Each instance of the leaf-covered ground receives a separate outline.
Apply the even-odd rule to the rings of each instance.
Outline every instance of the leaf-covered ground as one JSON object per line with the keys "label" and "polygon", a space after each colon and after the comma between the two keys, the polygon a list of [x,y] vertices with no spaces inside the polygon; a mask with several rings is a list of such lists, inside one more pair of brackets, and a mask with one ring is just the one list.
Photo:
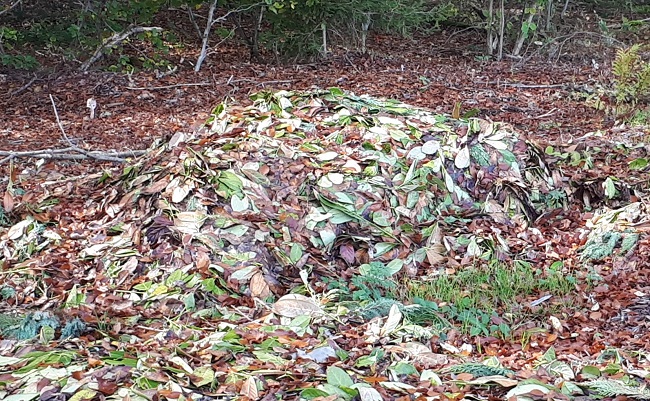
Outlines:
{"label": "leaf-covered ground", "polygon": [[[86,162],[21,160],[3,164],[2,266],[0,368],[0,396],[10,399],[201,399],[454,399],[555,398],[610,396],[647,398],[648,241],[646,148],[637,145],[649,133],[614,125],[588,102],[604,80],[604,70],[593,63],[556,64],[481,63],[461,54],[422,50],[420,42],[397,57],[347,58],[324,65],[284,68],[232,63],[227,59],[203,74],[182,73],[159,80],[145,75],[69,75],[38,81],[17,96],[3,99],[2,150],[24,151],[65,147],[48,95],[53,94],[66,135],[86,150],[141,149],[157,139],[147,155],[117,167]],[[441,275],[454,275],[489,263],[532,268],[538,281],[547,280],[551,271],[577,278],[571,291],[560,296],[540,291],[519,296],[516,318],[506,314],[487,315],[464,323],[480,330],[472,336],[439,300],[417,300],[410,294],[394,293],[388,282],[407,290],[409,281],[422,284]],[[86,119],[89,96],[98,101],[98,119]],[[7,92],[18,90],[26,81],[11,75]],[[376,37],[374,46],[390,51],[391,39]]]}

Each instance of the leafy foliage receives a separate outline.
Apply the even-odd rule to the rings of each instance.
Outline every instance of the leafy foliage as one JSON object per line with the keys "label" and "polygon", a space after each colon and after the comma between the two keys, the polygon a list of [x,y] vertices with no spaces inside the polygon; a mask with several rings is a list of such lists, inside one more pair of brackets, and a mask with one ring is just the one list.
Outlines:
{"label": "leafy foliage", "polygon": [[628,105],[632,107],[640,103],[647,103],[650,98],[650,62],[646,61],[642,56],[643,52],[647,51],[649,47],[636,44],[626,49],[619,49],[613,62],[612,71],[615,77],[615,95],[618,107]]}
{"label": "leafy foliage", "polygon": [[278,1],[269,7],[270,12],[264,15],[273,28],[263,33],[262,38],[263,45],[284,57],[295,56],[306,56],[324,52],[323,35],[328,43],[361,48],[370,27],[374,30],[397,33],[407,35],[415,29],[420,28],[431,21],[445,19],[444,14],[450,12],[448,8],[442,6],[439,12],[423,0],[412,1],[398,0],[357,0],[350,2],[311,0],[313,1]]}
{"label": "leafy foliage", "polygon": [[4,314],[0,326],[0,331],[5,336],[21,340],[31,339],[37,336],[40,330],[44,328],[57,329],[60,324],[58,319],[49,312],[35,312],[29,314],[22,318],[14,318]]}

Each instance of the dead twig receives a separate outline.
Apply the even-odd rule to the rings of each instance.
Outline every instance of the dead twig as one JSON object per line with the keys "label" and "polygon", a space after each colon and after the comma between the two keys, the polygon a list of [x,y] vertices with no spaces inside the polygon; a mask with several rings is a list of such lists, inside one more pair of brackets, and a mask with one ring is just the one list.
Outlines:
{"label": "dead twig", "polygon": [[15,152],[9,151],[0,151],[0,156],[6,156],[0,160],[0,164],[16,158],[24,158],[28,157],[33,158],[56,159],[63,160],[76,160],[95,159],[93,160],[116,162],[121,163],[126,161],[126,157],[132,156],[136,156],[146,153],[143,151],[112,152],[88,151],[77,146],[69,139],[59,117],[55,102],[53,97],[50,93],[50,97],[57,123],[65,140],[70,146],[62,149],[45,149],[30,151]]}
{"label": "dead twig", "polygon": [[534,119],[540,119],[551,116],[551,115],[555,114],[558,110],[557,108],[553,108],[548,112],[538,116],[534,117],[531,118]]}
{"label": "dead twig", "polygon": [[266,3],[262,2],[252,4],[228,11],[225,15],[214,19],[214,14],[217,8],[218,1],[214,0],[210,6],[208,13],[208,16],[205,29],[201,37],[202,45],[200,54],[196,62],[194,70],[196,72],[200,71],[201,66],[207,56],[209,44],[209,38],[212,26],[216,23],[220,23],[226,21],[230,15],[247,11],[258,6],[262,7],[266,5]]}
{"label": "dead twig", "polygon": [[533,89],[554,88],[565,88],[568,86],[565,84],[543,84],[545,85],[539,84],[523,84],[515,83],[511,84],[507,83],[503,83],[502,86],[505,86],[519,88]]}
{"label": "dead twig", "polygon": [[0,151],[0,156],[5,156],[0,162],[2,164],[10,160],[20,158],[38,158],[58,160],[82,160],[91,159],[103,161],[120,162],[126,161],[126,158],[139,156],[146,153],[146,151],[140,150],[118,152],[110,151],[106,152],[94,151],[77,154],[72,152],[78,152],[78,147],[70,147],[59,149],[43,149],[31,151],[14,152],[12,151]]}
{"label": "dead twig", "polygon": [[79,151],[84,152],[84,150],[80,148],[77,148],[70,140],[67,136],[65,132],[64,128],[60,120],[56,106],[52,95],[50,93],[49,97],[53,106],[53,108],[55,115],[57,123],[60,129],[65,140],[73,147],[78,149]]}
{"label": "dead twig", "polygon": [[23,92],[27,89],[37,80],[38,80],[38,76],[35,74],[34,73],[34,77],[26,84],[14,91],[8,93],[8,96],[11,97],[15,96]]}
{"label": "dead twig", "polygon": [[0,11],[0,16],[1,16],[6,13],[7,13],[17,6],[22,2],[22,0],[18,0],[16,1],[3,10]]}
{"label": "dead twig", "polygon": [[168,85],[152,87],[127,87],[127,89],[132,90],[154,90],[169,89],[178,87],[197,86],[207,86],[212,84],[209,82],[201,82],[199,83],[188,83],[180,84]]}
{"label": "dead twig", "polygon": [[[88,154],[79,154],[67,153],[63,154],[57,153],[51,153],[51,150],[46,149],[38,151],[34,151],[29,155],[18,155],[11,152],[0,151],[0,156],[8,155],[6,157],[0,160],[0,165],[10,160],[18,158],[37,158],[57,160],[75,160],[79,161],[83,160],[92,159],[102,161],[108,161],[121,163],[126,161],[126,158],[111,157],[112,153],[98,152],[92,152]],[[144,154],[144,151],[134,151],[133,154],[135,156]]]}
{"label": "dead twig", "polygon": [[229,79],[226,83],[226,85],[231,85],[240,82],[249,82],[255,84],[256,86],[260,86],[264,87],[264,86],[272,84],[285,83],[291,83],[295,81],[293,80],[275,80],[259,82],[255,80],[251,79],[247,79],[243,78],[245,79],[239,79],[235,80]]}

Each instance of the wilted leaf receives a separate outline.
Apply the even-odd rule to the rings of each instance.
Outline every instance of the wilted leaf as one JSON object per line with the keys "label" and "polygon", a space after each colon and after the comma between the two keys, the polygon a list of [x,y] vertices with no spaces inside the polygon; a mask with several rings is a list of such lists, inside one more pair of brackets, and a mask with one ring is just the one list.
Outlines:
{"label": "wilted leaf", "polygon": [[10,212],[13,210],[14,206],[14,199],[10,192],[8,190],[4,192],[3,203],[3,207],[5,212]]}
{"label": "wilted leaf", "polygon": [[359,392],[359,396],[361,400],[362,401],[383,401],[384,399],[380,393],[372,387],[367,387],[363,386],[357,388]]}
{"label": "wilted leaf", "polygon": [[390,334],[395,331],[395,330],[399,325],[402,319],[402,314],[399,309],[397,305],[393,304],[390,309],[388,317],[380,332],[380,336],[386,336]]}
{"label": "wilted leaf", "polygon": [[253,274],[250,280],[250,284],[249,284],[252,296],[262,299],[265,299],[271,295],[271,291],[268,284],[265,279],[263,274],[261,271],[257,271],[257,272]]}
{"label": "wilted leaf", "polygon": [[337,152],[324,152],[324,153],[317,155],[316,158],[320,161],[330,161],[335,159],[340,156],[339,155]]}
{"label": "wilted leaf", "polygon": [[85,401],[92,400],[97,394],[97,392],[88,388],[77,391],[72,397],[70,397],[68,401]]}
{"label": "wilted leaf", "polygon": [[455,160],[455,166],[458,168],[463,169],[469,167],[470,163],[470,154],[469,149],[467,146],[463,146],[458,152],[456,155]]}
{"label": "wilted leaf", "polygon": [[259,399],[259,392],[257,386],[257,379],[252,376],[245,380],[240,391],[240,395],[244,396],[251,400],[255,400]]}
{"label": "wilted leaf", "polygon": [[273,306],[274,312],[280,315],[291,318],[303,315],[307,315],[311,316],[324,313],[321,308],[313,299],[300,294],[287,294],[280,298]]}
{"label": "wilted leaf", "polygon": [[440,148],[440,144],[438,141],[434,140],[430,140],[426,142],[425,142],[421,150],[423,154],[430,155],[436,154],[439,150]]}
{"label": "wilted leaf", "polygon": [[551,389],[546,386],[539,384],[520,384],[509,391],[506,395],[506,399],[509,399],[510,397],[521,396],[532,393],[543,394],[547,394],[551,392]]}
{"label": "wilted leaf", "polygon": [[239,196],[236,194],[231,197],[231,206],[234,212],[242,212],[248,210],[250,206],[249,200],[245,195]]}
{"label": "wilted leaf", "polygon": [[185,199],[191,190],[191,189],[190,185],[186,184],[185,184],[178,186],[173,189],[172,194],[171,200],[175,203],[179,203]]}
{"label": "wilted leaf", "polygon": [[355,259],[355,252],[353,247],[349,245],[342,245],[339,249],[340,256],[349,264],[350,264],[354,263]]}
{"label": "wilted leaf", "polygon": [[7,235],[10,240],[15,240],[23,236],[28,226],[34,222],[33,218],[29,217],[12,226],[8,231]]}
{"label": "wilted leaf", "polygon": [[503,387],[511,387],[516,386],[519,382],[518,380],[510,379],[504,376],[484,376],[482,377],[473,379],[466,383],[472,385],[483,385],[491,383],[495,383],[500,385]]}

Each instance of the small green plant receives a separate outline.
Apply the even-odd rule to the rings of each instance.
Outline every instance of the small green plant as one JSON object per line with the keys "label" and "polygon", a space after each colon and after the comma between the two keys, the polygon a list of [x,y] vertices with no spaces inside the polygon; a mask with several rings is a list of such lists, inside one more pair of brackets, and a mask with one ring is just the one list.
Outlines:
{"label": "small green plant", "polygon": [[336,289],[340,291],[341,298],[345,300],[360,301],[377,301],[386,298],[394,299],[397,285],[391,277],[395,272],[380,262],[374,262],[361,266],[366,267],[365,272],[362,268],[362,274],[353,276],[348,282],[342,278],[338,280],[324,278],[324,280],[330,290]]}
{"label": "small green plant", "polygon": [[630,124],[635,126],[644,125],[650,125],[650,107],[647,108],[635,110],[630,119]]}
{"label": "small green plant", "polygon": [[125,73],[133,72],[136,68],[132,65],[130,57],[126,55],[120,55],[117,60],[116,63],[109,66],[108,70],[112,72],[127,72]]}
{"label": "small green plant", "polygon": [[[494,261],[480,266],[468,267],[452,275],[443,274],[430,281],[412,281],[408,283],[408,294],[413,298],[419,298],[441,302],[452,305],[459,315],[464,311],[473,310],[478,322],[485,322],[486,318],[476,311],[481,310],[489,317],[497,310],[507,313],[518,313],[518,299],[531,294],[540,293],[549,293],[561,296],[568,294],[575,288],[576,278],[571,274],[567,274],[562,264],[555,264],[550,268],[543,271],[534,269],[530,263],[525,261],[516,261],[510,265]],[[464,321],[468,321],[474,318],[467,317]]]}
{"label": "small green plant", "polygon": [[367,383],[355,383],[352,377],[346,371],[339,367],[335,366],[329,366],[326,372],[326,383],[322,383],[316,388],[307,388],[301,391],[300,397],[307,400],[326,398],[346,401],[359,398],[360,389],[363,388],[365,394],[369,394],[369,399],[382,399],[381,395]]}
{"label": "small green plant", "polygon": [[614,88],[616,104],[616,114],[622,114],[627,113],[631,110],[635,109],[637,105],[647,103],[650,99],[650,62],[643,59],[643,52],[648,50],[648,46],[643,46],[638,43],[626,49],[619,49],[612,66],[612,71],[614,75]]}

